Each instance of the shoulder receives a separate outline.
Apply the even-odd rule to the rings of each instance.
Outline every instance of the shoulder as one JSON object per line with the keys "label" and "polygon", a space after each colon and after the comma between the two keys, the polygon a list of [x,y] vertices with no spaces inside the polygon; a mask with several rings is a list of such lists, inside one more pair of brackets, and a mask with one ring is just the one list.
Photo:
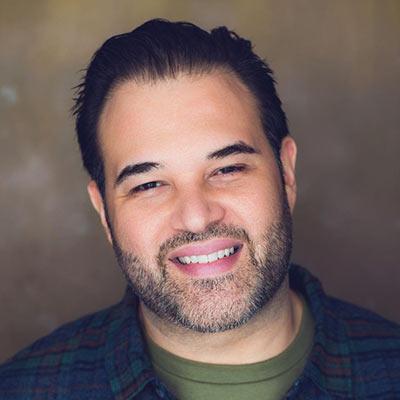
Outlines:
{"label": "shoulder", "polygon": [[345,331],[345,336],[348,341],[356,346],[360,344],[366,345],[371,348],[383,348],[388,347],[398,349],[400,336],[400,325],[394,322],[390,321],[375,313],[364,308],[336,298],[328,295],[324,291],[322,286],[318,279],[305,269],[297,265],[293,265],[291,271],[291,286],[304,296],[318,325],[330,336],[341,335]]}
{"label": "shoulder", "polygon": [[[53,398],[55,387],[58,394],[62,393],[69,399],[81,398],[86,394],[95,399],[105,398],[99,395],[110,390],[105,374],[104,363],[107,333],[118,312],[118,304],[111,307],[86,316],[62,326],[50,334],[38,340],[28,347],[22,350],[0,367],[0,398],[4,400],[9,399],[30,399],[42,392],[41,399]],[[98,391],[99,397],[95,396]]]}
{"label": "shoulder", "polygon": [[394,322],[390,321],[375,313],[358,306],[327,296],[326,308],[327,320],[336,320],[327,324],[331,334],[335,332],[334,327],[340,325],[344,334],[335,338],[338,346],[344,346],[347,350],[349,367],[351,371],[354,392],[359,398],[376,393],[377,398],[389,398],[393,395],[400,396],[400,326]]}
{"label": "shoulder", "polygon": [[382,349],[389,348],[400,349],[400,325],[364,308],[333,297],[327,296],[325,311],[328,316],[341,322],[345,329],[350,342],[357,346],[362,343],[364,348],[368,347],[372,349],[376,347]]}
{"label": "shoulder", "polygon": [[370,334],[375,337],[393,337],[393,339],[400,339],[400,326],[396,322],[390,321],[375,313],[364,308],[327,295],[325,311],[335,318],[339,319],[346,327],[348,333],[351,337],[358,338],[365,337]]}
{"label": "shoulder", "polygon": [[327,295],[318,279],[306,269],[293,264],[290,273],[290,283],[292,288],[303,295],[312,313],[315,325],[314,336],[314,345],[308,365],[308,374],[315,383],[329,392],[347,396],[351,398],[373,398],[379,399],[400,398],[400,326],[394,322],[390,321],[375,313],[358,306]]}

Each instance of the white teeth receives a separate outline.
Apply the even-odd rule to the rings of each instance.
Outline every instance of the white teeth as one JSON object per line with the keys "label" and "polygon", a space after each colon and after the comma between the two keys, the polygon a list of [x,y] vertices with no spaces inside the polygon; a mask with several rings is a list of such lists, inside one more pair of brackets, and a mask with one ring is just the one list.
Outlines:
{"label": "white teeth", "polygon": [[210,254],[207,256],[208,262],[212,262],[217,260],[218,258],[218,254],[217,252],[215,253]]}
{"label": "white teeth", "polygon": [[209,263],[228,256],[233,254],[235,252],[234,247],[230,247],[232,248],[228,248],[206,255],[190,256],[178,257],[178,259],[182,264],[205,263]]}
{"label": "white teeth", "polygon": [[202,255],[198,256],[198,262],[201,263],[206,263],[208,262],[208,258],[207,255]]}

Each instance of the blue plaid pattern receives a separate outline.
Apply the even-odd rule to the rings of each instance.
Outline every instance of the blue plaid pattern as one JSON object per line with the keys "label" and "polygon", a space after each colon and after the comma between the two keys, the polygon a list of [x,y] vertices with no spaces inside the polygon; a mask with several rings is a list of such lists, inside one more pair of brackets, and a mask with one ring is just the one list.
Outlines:
{"label": "blue plaid pattern", "polygon": [[[21,351],[0,367],[0,400],[129,400],[172,399],[173,397],[155,375],[148,356],[137,313],[138,299],[128,288],[122,301],[118,304],[65,325]],[[303,294],[311,309],[315,322],[315,336],[313,349],[303,372],[287,394],[286,399],[400,399],[400,330],[399,326],[363,309],[327,296],[318,280],[303,268],[292,265],[290,271],[290,284],[293,289]]]}

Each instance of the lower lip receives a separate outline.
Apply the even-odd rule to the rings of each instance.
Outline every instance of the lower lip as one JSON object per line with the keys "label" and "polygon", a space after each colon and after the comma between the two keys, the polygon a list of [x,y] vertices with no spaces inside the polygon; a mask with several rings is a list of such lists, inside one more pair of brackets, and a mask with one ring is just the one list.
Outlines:
{"label": "lower lip", "polygon": [[177,262],[173,263],[178,267],[180,271],[192,277],[205,278],[213,277],[228,272],[233,268],[239,257],[241,251],[241,247],[233,254],[227,257],[222,258],[210,263],[179,264],[181,263]]}

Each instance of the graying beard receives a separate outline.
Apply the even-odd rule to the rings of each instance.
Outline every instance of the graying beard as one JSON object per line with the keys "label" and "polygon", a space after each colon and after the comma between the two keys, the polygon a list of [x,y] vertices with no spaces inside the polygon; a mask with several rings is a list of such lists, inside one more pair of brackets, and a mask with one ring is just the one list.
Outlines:
{"label": "graying beard", "polygon": [[[188,232],[167,240],[161,247],[157,258],[162,277],[161,280],[156,281],[140,258],[130,253],[124,252],[119,246],[111,229],[114,250],[119,264],[129,284],[146,306],[162,319],[198,332],[209,333],[221,332],[239,327],[245,323],[272,298],[281,286],[286,276],[288,270],[292,243],[291,232],[291,217],[287,203],[284,201],[281,219],[277,224],[272,225],[264,235],[263,239],[267,246],[265,253],[268,257],[264,264],[255,258],[255,252],[247,233],[241,228],[214,225],[206,232],[197,234]],[[177,297],[183,299],[183,291],[172,282],[166,282],[167,274],[166,268],[163,262],[167,253],[173,249],[194,241],[205,240],[213,237],[226,235],[227,230],[230,232],[228,236],[238,238],[247,242],[249,246],[250,262],[254,267],[253,274],[259,275],[256,281],[259,285],[255,288],[248,287],[247,289],[252,291],[247,307],[236,321],[229,320],[229,315],[226,313],[221,316],[220,321],[208,321],[201,324],[195,323],[182,313],[182,309],[176,301]],[[231,273],[224,276],[213,278],[191,280],[193,289],[210,293],[219,291],[228,283],[247,285],[247,282],[235,282],[235,274]]]}

